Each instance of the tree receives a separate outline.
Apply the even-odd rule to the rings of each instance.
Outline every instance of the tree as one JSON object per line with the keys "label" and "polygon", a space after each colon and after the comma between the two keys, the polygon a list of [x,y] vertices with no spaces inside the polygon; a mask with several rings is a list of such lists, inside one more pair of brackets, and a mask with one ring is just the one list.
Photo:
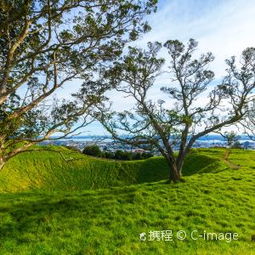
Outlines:
{"label": "tree", "polygon": [[[92,120],[88,118],[96,105],[101,103],[104,98],[103,94],[108,87],[99,86],[94,80],[99,66],[109,64],[120,55],[126,43],[137,38],[139,34],[148,31],[149,27],[147,23],[142,20],[143,16],[154,11],[157,0],[120,0],[116,1],[108,0],[62,0],[22,0],[18,1],[2,0],[0,4],[0,170],[6,161],[17,154],[23,152],[36,143],[50,138],[56,132],[62,137],[73,134],[77,129],[86,125]],[[65,100],[56,99],[57,92],[64,86],[76,86],[80,79],[85,80],[79,91]],[[79,125],[73,126],[78,121]]]}
{"label": "tree", "polygon": [[223,134],[220,134],[226,139],[228,147],[232,148],[230,147],[234,148],[234,146],[239,146],[240,148],[239,144],[240,146],[239,138],[240,140],[240,136],[237,135],[234,131],[228,132],[227,131]]}
{"label": "tree", "polygon": [[96,157],[100,157],[102,153],[100,149],[97,145],[89,145],[91,146],[87,146],[83,149],[83,153],[87,155],[95,156]]}
{"label": "tree", "polygon": [[[241,56],[241,66],[238,70],[235,56],[226,61],[227,67],[227,74],[218,86],[214,81],[214,73],[207,67],[214,59],[212,53],[203,54],[198,58],[193,57],[198,43],[191,39],[186,46],[178,40],[168,40],[162,47],[161,43],[149,43],[147,50],[130,47],[128,53],[109,71],[105,72],[100,79],[115,85],[117,90],[134,99],[135,103],[134,107],[131,111],[127,109],[123,112],[115,112],[110,110],[100,109],[97,114],[98,118],[107,130],[112,134],[113,138],[126,143],[143,148],[156,148],[167,160],[169,167],[169,181],[181,181],[183,163],[188,152],[199,138],[213,132],[218,132],[223,128],[239,123],[249,115],[249,107],[255,86],[255,48],[249,48],[244,50]],[[171,86],[162,87],[161,91],[170,101],[165,101],[160,98],[156,103],[150,99],[150,91],[160,73],[165,60],[157,56],[164,45],[169,55],[168,73]]]}
{"label": "tree", "polygon": [[117,150],[115,153],[115,159],[120,160],[131,160],[131,154],[128,152],[120,150]]}
{"label": "tree", "polygon": [[241,149],[242,147],[242,143],[241,145],[240,141],[235,141],[231,147],[231,148],[236,149]]}

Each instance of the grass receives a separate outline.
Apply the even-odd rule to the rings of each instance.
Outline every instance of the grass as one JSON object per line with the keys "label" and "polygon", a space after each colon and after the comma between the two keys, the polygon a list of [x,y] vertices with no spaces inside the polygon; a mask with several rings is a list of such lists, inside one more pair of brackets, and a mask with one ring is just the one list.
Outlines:
{"label": "grass", "polygon": [[[117,161],[90,157],[63,147],[51,147],[47,146],[44,151],[30,152],[21,154],[10,160],[0,174],[0,192],[15,192],[32,190],[57,191],[80,191],[82,190],[103,188],[157,181],[168,178],[168,167],[166,161],[161,157],[155,157],[144,160],[134,161]],[[191,175],[197,172],[210,172],[215,169],[219,171],[226,168],[224,162],[211,153],[200,153],[193,152],[187,159],[184,166],[184,175]],[[223,152],[218,151],[218,155]],[[56,152],[50,151],[46,150],[53,150]]]}
{"label": "grass", "polygon": [[[230,153],[220,149],[194,150],[189,156],[184,165],[185,183],[167,185],[164,180],[158,181],[165,173],[163,160],[159,158],[137,162],[118,162],[112,161],[107,163],[128,168],[130,174],[134,173],[134,178],[124,184],[124,176],[114,174],[113,177],[118,176],[118,183],[113,187],[91,190],[82,190],[80,186],[74,190],[62,189],[64,183],[56,185],[56,190],[45,188],[45,183],[41,182],[34,190],[28,185],[25,192],[0,193],[0,248],[1,254],[19,254],[52,255],[59,254],[63,255],[94,254],[104,255],[111,254],[208,254],[237,254],[244,255],[255,254],[255,242],[250,241],[255,234],[255,184],[255,152],[251,151],[234,150]],[[191,240],[190,235],[192,230],[220,233],[232,232],[238,234],[238,240],[230,242],[222,241]],[[145,232],[148,238],[150,231],[162,231],[168,229],[173,230],[173,241],[140,241],[139,234]],[[176,232],[184,229],[188,235],[186,241],[181,241],[176,238]],[[21,157],[11,163],[3,172],[7,179],[7,169],[14,172],[10,165],[22,161]],[[57,152],[54,157],[60,169],[62,163]],[[150,166],[157,174],[149,176],[141,171],[150,171]],[[91,160],[103,164],[103,160],[85,157],[84,162]],[[84,168],[76,170],[85,172],[84,176],[91,171]],[[49,168],[45,167],[41,171],[44,177]],[[15,186],[19,183],[14,177],[8,176],[10,181],[15,179]],[[34,160],[40,162],[42,158],[36,159],[34,154]],[[28,158],[22,162],[28,164]],[[41,163],[48,167],[47,162]],[[98,175],[105,171],[100,172],[98,166]],[[36,178],[31,174],[30,179]],[[65,171],[74,171],[66,168]]]}

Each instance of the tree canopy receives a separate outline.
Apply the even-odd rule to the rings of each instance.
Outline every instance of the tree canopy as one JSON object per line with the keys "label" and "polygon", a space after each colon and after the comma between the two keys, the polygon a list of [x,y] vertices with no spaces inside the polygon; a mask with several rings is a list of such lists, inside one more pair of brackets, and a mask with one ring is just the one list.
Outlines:
{"label": "tree canopy", "polygon": [[[117,139],[123,142],[144,148],[156,148],[167,160],[170,170],[169,179],[174,181],[181,180],[181,172],[184,160],[190,149],[199,138],[213,132],[219,132],[222,128],[246,121],[251,112],[250,103],[252,102],[255,85],[255,48],[247,48],[242,53],[239,66],[234,56],[226,60],[227,72],[222,81],[217,84],[214,80],[214,72],[209,69],[209,65],[214,59],[212,53],[206,53],[197,58],[194,54],[198,43],[191,38],[186,46],[178,40],[170,40],[163,44],[157,42],[148,44],[148,48],[144,50],[130,46],[128,53],[109,71],[106,71],[101,79],[110,84],[114,84],[117,90],[134,99],[135,105],[132,110],[127,109],[122,112],[107,111],[101,108],[98,118],[107,130]],[[168,86],[161,87],[161,92],[168,97],[168,101],[160,98],[156,101],[150,99],[150,90],[155,84],[156,79],[161,73],[162,67],[166,60],[157,56],[162,47],[168,52],[169,61],[167,61],[168,71]]]}
{"label": "tree canopy", "polygon": [[[156,10],[157,0],[121,0],[117,1],[107,0],[23,0],[19,1],[4,0],[0,1],[0,149],[0,167],[11,157],[25,150],[33,144],[49,138],[57,131],[63,137],[86,125],[92,120],[88,117],[96,105],[101,103],[104,98],[103,94],[108,87],[104,87],[94,81],[99,67],[111,62],[120,55],[126,43],[137,38],[142,33],[150,29],[147,23],[142,20],[144,16]],[[56,97],[58,90],[64,86],[78,86],[80,78],[84,81],[79,91],[68,98],[60,100]],[[73,125],[79,120],[79,127]]]}

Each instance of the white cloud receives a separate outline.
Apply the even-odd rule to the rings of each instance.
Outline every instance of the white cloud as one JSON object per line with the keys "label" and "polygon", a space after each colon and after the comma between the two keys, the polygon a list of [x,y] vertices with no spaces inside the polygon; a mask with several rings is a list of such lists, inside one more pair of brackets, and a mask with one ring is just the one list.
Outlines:
{"label": "white cloud", "polygon": [[212,51],[216,58],[214,62],[213,67],[218,77],[222,76],[226,67],[224,60],[233,55],[239,56],[243,49],[247,47],[255,46],[255,0],[246,1],[244,0],[223,0],[225,1],[213,0],[204,1],[202,0],[160,0],[161,7],[158,12],[149,19],[152,26],[152,31],[143,37],[136,45],[144,46],[147,41],[165,41],[169,39],[178,39],[182,41],[187,41],[190,37],[199,41],[199,52]]}

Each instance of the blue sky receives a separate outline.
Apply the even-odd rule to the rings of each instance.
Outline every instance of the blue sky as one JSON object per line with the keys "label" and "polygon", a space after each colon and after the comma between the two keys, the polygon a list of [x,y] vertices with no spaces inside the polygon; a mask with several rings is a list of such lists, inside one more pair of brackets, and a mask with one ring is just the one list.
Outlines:
{"label": "blue sky", "polygon": [[[149,22],[152,27],[152,31],[145,35],[135,43],[136,46],[145,47],[148,41],[159,41],[163,42],[169,39],[178,39],[185,42],[190,38],[196,39],[199,43],[199,48],[198,52],[205,52],[209,51],[213,52],[216,58],[211,67],[215,72],[218,80],[224,75],[226,66],[224,60],[233,55],[239,56],[242,50],[251,46],[255,46],[255,0],[173,0],[160,0],[159,5],[158,12],[148,18]],[[119,94],[115,92],[109,92],[108,95],[114,103],[115,109],[122,109],[130,106],[130,100],[124,98]],[[107,134],[98,123],[94,123],[85,129],[85,134]],[[168,80],[163,79],[158,81],[152,93],[155,100],[160,93],[159,89],[163,85],[167,85]]]}
{"label": "blue sky", "polygon": [[142,40],[137,45],[145,44],[146,41],[153,40],[165,41],[169,39],[178,39],[186,42],[189,38],[193,38],[199,41],[199,48],[202,52],[207,51],[212,51],[216,57],[215,71],[219,76],[223,74],[224,70],[224,59],[233,55],[239,55],[242,50],[249,46],[255,46],[255,0],[251,0],[247,1],[243,0],[161,0],[159,3],[159,8],[157,13],[149,18],[152,28],[151,32],[144,36]]}

